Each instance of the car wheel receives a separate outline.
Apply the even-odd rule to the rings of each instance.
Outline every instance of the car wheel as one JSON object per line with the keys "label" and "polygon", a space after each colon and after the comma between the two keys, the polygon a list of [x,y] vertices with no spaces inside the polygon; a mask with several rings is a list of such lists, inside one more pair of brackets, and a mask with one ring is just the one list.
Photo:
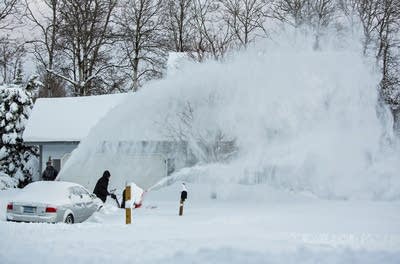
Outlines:
{"label": "car wheel", "polygon": [[72,214],[69,214],[65,219],[65,223],[68,224],[73,224],[74,222],[74,218]]}

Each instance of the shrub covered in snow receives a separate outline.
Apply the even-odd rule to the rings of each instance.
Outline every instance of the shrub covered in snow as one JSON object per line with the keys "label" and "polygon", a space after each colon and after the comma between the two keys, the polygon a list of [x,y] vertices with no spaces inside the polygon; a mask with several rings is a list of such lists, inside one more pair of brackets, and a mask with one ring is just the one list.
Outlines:
{"label": "shrub covered in snow", "polygon": [[16,187],[18,183],[14,178],[12,178],[6,174],[2,172],[0,172],[0,190],[2,190],[10,188]]}
{"label": "shrub covered in snow", "polygon": [[38,159],[38,151],[36,147],[23,145],[22,134],[33,104],[32,93],[21,87],[16,85],[0,86],[0,174],[0,189],[10,187],[23,186],[30,182],[34,174],[37,173]]}

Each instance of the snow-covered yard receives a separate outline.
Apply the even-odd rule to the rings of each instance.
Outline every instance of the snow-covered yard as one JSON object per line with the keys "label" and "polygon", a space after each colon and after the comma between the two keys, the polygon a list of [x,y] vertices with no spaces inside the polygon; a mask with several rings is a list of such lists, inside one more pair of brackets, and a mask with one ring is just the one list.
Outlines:
{"label": "snow-covered yard", "polygon": [[198,184],[189,185],[189,199],[186,204],[183,218],[178,216],[178,201],[180,189],[178,184],[148,193],[142,208],[134,211],[132,225],[124,225],[124,211],[115,207],[110,201],[101,212],[96,213],[86,222],[74,225],[58,224],[30,224],[5,222],[5,209],[7,201],[12,198],[16,191],[0,191],[0,205],[2,209],[0,215],[0,263],[231,263],[394,263],[400,263],[400,202],[345,201],[321,200],[305,194],[297,194],[272,190],[265,185],[251,186],[230,185],[224,188],[225,192],[218,192],[217,199],[210,199],[212,187]]}

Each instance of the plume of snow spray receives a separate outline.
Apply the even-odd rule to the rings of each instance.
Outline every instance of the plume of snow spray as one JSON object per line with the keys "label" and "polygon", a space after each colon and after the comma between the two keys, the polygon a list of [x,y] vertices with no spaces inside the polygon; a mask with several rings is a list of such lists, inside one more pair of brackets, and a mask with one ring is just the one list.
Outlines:
{"label": "plume of snow spray", "polygon": [[[390,120],[380,120],[377,115],[377,86],[379,79],[355,47],[345,48],[329,45],[315,52],[309,42],[288,38],[273,42],[265,43],[236,55],[222,63],[211,61],[202,64],[188,63],[179,74],[149,84],[137,93],[128,96],[127,100],[109,113],[92,131],[87,139],[83,141],[62,173],[65,173],[79,161],[90,159],[100,142],[141,141],[152,141],[182,138],[191,143],[191,150],[203,164],[199,166],[178,172],[180,178],[217,184],[229,182],[250,184],[265,183],[275,187],[300,191],[309,191],[326,198],[354,198],[395,199],[400,197],[399,154],[382,144],[382,137],[389,134]],[[217,158],[207,158],[208,152],[197,151],[197,143],[202,140],[211,145],[217,140],[234,142],[236,150],[234,158],[219,163]],[[109,153],[110,157],[120,155],[117,150]],[[384,108],[381,116],[389,116]]]}

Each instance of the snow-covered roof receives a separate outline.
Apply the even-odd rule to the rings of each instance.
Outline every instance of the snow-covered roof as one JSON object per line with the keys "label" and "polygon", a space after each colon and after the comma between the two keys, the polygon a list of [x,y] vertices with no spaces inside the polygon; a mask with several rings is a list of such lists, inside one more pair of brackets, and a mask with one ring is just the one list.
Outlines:
{"label": "snow-covered roof", "polygon": [[121,102],[126,96],[126,94],[114,94],[107,95],[80,97],[48,98],[41,98],[37,99],[34,106],[24,132],[23,137],[24,142],[73,142],[80,141],[87,136],[91,128],[112,108]]}

